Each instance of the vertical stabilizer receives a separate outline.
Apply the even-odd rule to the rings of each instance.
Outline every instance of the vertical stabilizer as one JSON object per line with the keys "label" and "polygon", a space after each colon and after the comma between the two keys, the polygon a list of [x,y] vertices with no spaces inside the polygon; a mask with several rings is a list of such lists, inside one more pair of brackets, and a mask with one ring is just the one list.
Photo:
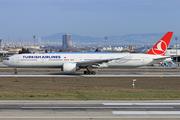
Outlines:
{"label": "vertical stabilizer", "polygon": [[168,46],[172,36],[173,32],[168,32],[161,38],[162,39],[158,41],[155,45],[156,46],[152,46],[154,47],[145,54],[160,55],[164,56],[166,52]]}

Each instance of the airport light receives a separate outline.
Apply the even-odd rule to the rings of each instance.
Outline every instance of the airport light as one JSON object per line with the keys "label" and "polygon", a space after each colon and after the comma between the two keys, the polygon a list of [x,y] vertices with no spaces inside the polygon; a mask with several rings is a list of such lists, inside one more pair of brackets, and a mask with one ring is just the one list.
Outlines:
{"label": "airport light", "polygon": [[35,37],[37,36],[33,35],[34,41],[34,54],[35,52]]}
{"label": "airport light", "polygon": [[109,37],[105,36],[106,44],[106,54],[107,52],[107,42],[108,38]]}
{"label": "airport light", "polygon": [[134,90],[135,86],[136,79],[133,79],[133,84],[132,85]]}
{"label": "airport light", "polygon": [[178,61],[177,56],[177,43],[178,37],[175,37],[176,43],[176,70],[178,66],[177,65],[177,59]]}

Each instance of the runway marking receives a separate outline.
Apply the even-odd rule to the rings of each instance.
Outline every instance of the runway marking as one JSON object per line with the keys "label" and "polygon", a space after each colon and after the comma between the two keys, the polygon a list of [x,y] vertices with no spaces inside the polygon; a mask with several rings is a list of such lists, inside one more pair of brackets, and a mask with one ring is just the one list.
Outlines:
{"label": "runway marking", "polygon": [[101,103],[104,105],[180,105],[180,103]]}
{"label": "runway marking", "polygon": [[113,114],[124,114],[122,115],[127,114],[169,114],[167,115],[172,114],[180,114],[180,111],[112,111]]}
{"label": "runway marking", "polygon": [[157,108],[162,109],[171,109],[174,107],[20,107],[23,109],[138,109],[136,108],[141,109],[148,108],[152,108],[159,109]]}
{"label": "runway marking", "polygon": [[103,117],[97,116],[93,116],[85,117],[87,116],[82,117],[84,116],[80,117],[75,117],[77,116],[69,117],[71,116],[67,117],[62,117],[64,116],[60,117],[53,116],[49,117],[48,116],[46,117],[36,117],[26,116],[16,117],[12,116],[4,117],[0,117],[0,119],[8,119],[6,118],[10,119],[14,119],[17,118],[15,119],[20,118],[22,119],[25,118],[23,119],[27,118],[25,119],[30,118],[28,119],[32,118],[30,119],[37,118],[42,118],[40,119],[44,118],[43,119],[47,118],[51,119],[55,118],[53,119],[58,118],[65,118],[63,119],[68,118],[72,118],[76,119],[80,118],[78,119],[83,118],[102,118],[100,119],[104,118],[103,119],[107,118],[105,119],[110,118],[152,118],[150,119],[155,118],[166,118],[166,119],[170,118],[168,119],[173,118],[177,118],[175,119],[180,118],[180,116],[176,116],[172,115],[174,116],[107,116]]}

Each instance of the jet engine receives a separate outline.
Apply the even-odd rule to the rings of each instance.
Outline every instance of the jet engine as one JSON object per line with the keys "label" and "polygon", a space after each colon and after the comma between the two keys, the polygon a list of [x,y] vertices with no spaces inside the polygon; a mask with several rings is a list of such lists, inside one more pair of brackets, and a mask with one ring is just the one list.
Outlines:
{"label": "jet engine", "polygon": [[76,72],[79,68],[76,63],[64,63],[62,67],[62,71],[65,73],[72,73]]}

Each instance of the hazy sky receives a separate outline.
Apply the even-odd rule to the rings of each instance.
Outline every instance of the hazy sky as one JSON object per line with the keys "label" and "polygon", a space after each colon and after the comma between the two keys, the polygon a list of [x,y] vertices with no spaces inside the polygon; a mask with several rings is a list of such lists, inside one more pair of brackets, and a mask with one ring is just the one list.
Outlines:
{"label": "hazy sky", "polygon": [[33,35],[40,37],[46,36],[61,32],[64,32],[86,36],[99,37],[114,35],[120,35],[142,33],[160,33],[170,31],[174,31],[174,34],[180,35],[180,0],[0,0],[0,37],[7,41],[9,35],[11,40],[13,39],[17,39],[20,37],[23,39],[33,39]]}

